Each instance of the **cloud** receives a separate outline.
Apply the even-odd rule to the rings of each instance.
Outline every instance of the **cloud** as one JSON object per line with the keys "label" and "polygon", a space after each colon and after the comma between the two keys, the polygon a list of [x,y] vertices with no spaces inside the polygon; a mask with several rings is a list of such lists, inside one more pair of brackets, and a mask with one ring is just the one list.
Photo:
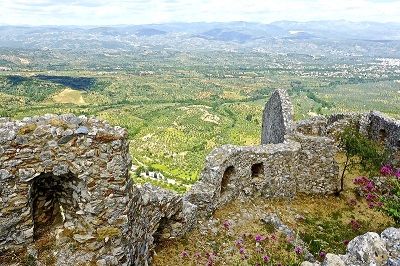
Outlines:
{"label": "cloud", "polygon": [[116,0],[112,1],[106,0],[1,0],[0,5],[0,24],[65,25],[101,25],[124,24],[141,24],[171,22],[220,21],[250,21],[266,23],[279,20],[294,20],[299,21],[343,19],[353,21],[375,21],[384,22],[391,21],[400,22],[400,17],[398,13],[400,9],[400,1],[390,0],[334,0],[235,0],[143,0]]}

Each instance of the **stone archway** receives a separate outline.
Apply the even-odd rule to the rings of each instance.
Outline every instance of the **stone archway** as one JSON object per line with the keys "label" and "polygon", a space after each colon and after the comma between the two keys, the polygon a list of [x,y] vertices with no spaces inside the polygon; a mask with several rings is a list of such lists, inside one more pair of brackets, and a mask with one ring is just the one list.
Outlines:
{"label": "stone archway", "polygon": [[63,223],[75,216],[76,208],[78,203],[76,199],[74,199],[74,195],[79,195],[75,188],[76,188],[79,181],[72,173],[58,176],[54,175],[51,173],[44,173],[36,177],[32,182],[29,197],[31,207],[32,217],[34,228],[33,236],[35,240],[39,238],[44,234],[54,230],[58,226],[62,226]]}
{"label": "stone archway", "polygon": [[235,173],[235,169],[234,166],[230,166],[226,168],[223,174],[221,182],[221,192],[220,190],[221,195],[228,191],[228,185],[230,184],[231,180]]}

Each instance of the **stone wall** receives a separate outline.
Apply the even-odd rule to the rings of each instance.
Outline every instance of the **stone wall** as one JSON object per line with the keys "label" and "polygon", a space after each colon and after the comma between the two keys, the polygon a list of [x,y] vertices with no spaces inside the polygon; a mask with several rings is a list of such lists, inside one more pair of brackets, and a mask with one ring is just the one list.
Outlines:
{"label": "stone wall", "polygon": [[80,262],[92,262],[100,264],[109,264],[121,265],[127,262],[127,242],[126,236],[128,221],[126,210],[128,200],[126,187],[131,160],[128,154],[127,132],[123,129],[111,126],[94,118],[70,115],[47,115],[42,117],[24,118],[21,122],[0,118],[0,251],[11,250],[35,249],[35,241],[45,234],[57,235],[54,249],[57,265],[76,265]]}
{"label": "stone wall", "polygon": [[195,226],[197,220],[201,220],[213,214],[214,211],[237,197],[247,198],[258,196],[269,198],[276,197],[285,198],[292,197],[298,192],[310,194],[327,194],[336,192],[339,187],[338,167],[333,157],[336,150],[333,140],[325,138],[309,137],[298,134],[295,138],[299,141],[287,140],[286,143],[243,147],[229,145],[225,145],[214,150],[207,156],[205,166],[199,179],[187,193],[181,197],[174,193],[149,185],[133,187],[129,214],[134,225],[129,235],[132,241],[131,252],[134,265],[145,265],[151,261],[152,254],[158,240],[180,237]]}
{"label": "stone wall", "polygon": [[261,144],[276,144],[284,142],[285,136],[292,133],[293,127],[293,107],[289,97],[286,90],[275,90],[271,96],[265,107],[263,114],[262,123]]}
{"label": "stone wall", "polygon": [[371,112],[366,116],[368,117],[367,124],[363,126],[366,128],[364,129],[367,133],[370,138],[380,142],[390,149],[395,150],[400,150],[400,122],[393,119],[389,118],[378,112]]}
{"label": "stone wall", "polygon": [[215,149],[206,159],[206,164],[199,180],[185,196],[188,201],[197,206],[200,213],[211,214],[214,210],[239,196],[249,196],[260,195],[267,198],[276,197],[292,197],[298,192],[310,194],[328,194],[336,192],[338,188],[338,166],[334,159],[336,149],[333,141],[325,138],[315,138],[298,135],[296,141],[290,140],[280,144],[241,147],[228,145]]}
{"label": "stone wall", "polygon": [[177,194],[149,184],[142,186],[133,186],[130,191],[129,218],[131,224],[128,235],[131,240],[129,246],[129,265],[146,265],[151,264],[152,257],[154,249],[160,240],[170,239],[182,236],[195,225],[197,207],[184,200],[182,197]]}
{"label": "stone wall", "polygon": [[227,145],[215,149],[207,156],[204,168],[199,179],[187,193],[182,196],[148,184],[141,186],[134,183],[128,178],[131,161],[128,151],[127,131],[93,118],[69,115],[47,115],[43,117],[25,118],[21,122],[0,118],[0,251],[22,249],[35,250],[34,243],[44,234],[52,232],[57,236],[55,245],[56,265],[73,265],[90,262],[99,265],[149,265],[156,245],[161,240],[180,237],[197,225],[197,221],[203,219],[225,204],[238,197],[293,197],[296,193],[317,194],[328,194],[336,192],[339,187],[339,170],[335,158],[338,151],[336,140],[340,132],[349,125],[354,126],[373,139],[381,140],[392,150],[399,151],[400,122],[386,118],[379,113],[357,114],[337,114],[326,117],[317,117],[294,124],[292,120],[292,107],[285,91],[275,91],[267,104],[263,114],[262,145],[242,147]]}
{"label": "stone wall", "polygon": [[295,191],[308,194],[328,194],[336,192],[340,186],[339,175],[339,166],[335,159],[339,150],[334,140],[326,137],[307,136],[298,133],[293,135],[292,138],[300,143],[301,147],[299,151],[299,158],[297,170],[297,190]]}
{"label": "stone wall", "polygon": [[321,116],[314,117],[310,119],[297,122],[295,126],[295,131],[299,132],[305,135],[320,136],[329,137],[334,139],[338,138],[339,133],[349,126],[354,127],[371,139],[380,142],[393,152],[397,152],[400,151],[400,121],[392,119],[376,111],[370,111],[372,112],[362,114],[358,113],[336,114],[330,115],[325,117]]}

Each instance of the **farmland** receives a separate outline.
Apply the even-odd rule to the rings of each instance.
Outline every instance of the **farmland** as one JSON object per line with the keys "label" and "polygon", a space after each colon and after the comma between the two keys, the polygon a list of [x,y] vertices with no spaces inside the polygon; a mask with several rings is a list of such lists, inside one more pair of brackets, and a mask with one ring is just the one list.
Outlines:
{"label": "farmland", "polygon": [[[259,143],[262,109],[270,94],[275,88],[283,88],[288,90],[294,104],[296,120],[316,115],[344,112],[378,110],[395,117],[400,118],[400,77],[398,51],[398,42],[381,44],[382,52],[386,46],[390,52],[386,57],[371,55],[368,51],[356,56],[346,52],[349,44],[345,41],[334,51],[324,43],[313,43],[326,54],[322,55],[309,47],[300,53],[294,44],[276,47],[276,52],[254,49],[261,44],[255,43],[245,45],[232,42],[209,42],[210,47],[201,48],[205,42],[191,39],[193,43],[179,44],[173,50],[166,37],[159,37],[162,42],[157,39],[158,45],[148,46],[140,45],[129,48],[73,48],[54,49],[0,48],[0,116],[9,116],[17,119],[49,113],[71,113],[79,115],[94,115],[127,129],[131,143],[130,148],[135,167],[147,168],[177,182],[164,185],[182,191],[196,180],[201,172],[206,155],[214,148],[223,144],[254,145]],[[144,182],[147,178],[136,176],[138,182]],[[299,41],[303,46],[313,41]]]}

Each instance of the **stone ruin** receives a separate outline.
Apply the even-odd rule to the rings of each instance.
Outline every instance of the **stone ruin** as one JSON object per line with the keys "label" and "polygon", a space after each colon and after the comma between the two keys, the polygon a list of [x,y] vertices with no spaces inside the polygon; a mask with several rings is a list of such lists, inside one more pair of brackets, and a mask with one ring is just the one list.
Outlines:
{"label": "stone ruin", "polygon": [[182,236],[196,225],[197,221],[213,214],[215,210],[237,197],[293,197],[296,193],[315,194],[333,194],[340,188],[339,167],[335,160],[338,150],[335,138],[340,131],[350,124],[371,138],[381,141],[396,155],[400,149],[400,123],[375,112],[364,114],[337,114],[326,117],[317,117],[296,123],[292,121],[293,109],[288,96],[284,90],[276,90],[264,109],[261,145],[244,147],[225,145],[214,150],[207,156],[204,169],[199,179],[186,194],[182,195],[147,184],[142,186],[134,184],[129,177],[131,161],[128,151],[127,133],[124,129],[111,126],[94,118],[78,117],[71,115],[48,115],[41,117],[26,118],[18,122],[0,117],[0,260],[10,251],[37,257],[37,242],[46,237],[54,236],[53,251],[55,265],[76,265],[88,263],[95,265],[150,265],[155,246],[159,241]]}
{"label": "stone ruin", "polygon": [[54,232],[57,236],[54,247],[57,265],[75,265],[79,262],[95,261],[118,264],[127,261],[127,250],[129,239],[126,238],[129,224],[127,210],[128,172],[131,161],[128,151],[127,131],[118,127],[111,127],[107,124],[96,119],[69,115],[47,115],[42,117],[26,118],[18,122],[0,118],[0,199],[1,203],[0,218],[0,252],[4,253],[10,250],[17,252],[35,249],[35,242],[43,238],[48,238],[47,232]]}
{"label": "stone ruin", "polygon": [[291,103],[290,99],[286,92],[286,91],[277,89],[271,96],[265,107],[263,114],[262,125],[261,144],[276,144],[284,142],[286,136],[292,133],[293,129],[293,107]]}

